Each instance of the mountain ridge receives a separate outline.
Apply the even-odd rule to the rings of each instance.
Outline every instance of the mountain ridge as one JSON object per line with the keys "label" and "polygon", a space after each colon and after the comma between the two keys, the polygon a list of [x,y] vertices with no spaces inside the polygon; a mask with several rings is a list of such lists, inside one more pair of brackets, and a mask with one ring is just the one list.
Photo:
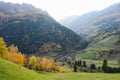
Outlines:
{"label": "mountain ridge", "polygon": [[11,15],[15,13],[18,13],[26,11],[33,11],[31,10],[35,11],[34,10],[42,14],[44,14],[48,15],[48,13],[47,12],[42,10],[42,9],[34,7],[33,5],[24,3],[21,4],[15,3],[6,2],[0,1],[0,10],[1,12],[0,13],[7,14],[7,15]]}
{"label": "mountain ridge", "polygon": [[[104,53],[101,51],[105,49],[112,50],[110,49],[114,50],[114,54],[105,55],[105,56],[99,58],[101,59],[105,58],[110,59],[118,59],[118,57],[120,53],[119,46],[120,48],[119,40],[120,42],[120,3],[116,3],[118,4],[111,5],[111,6],[104,9],[100,11],[98,11],[90,12],[81,16],[80,16],[75,20],[73,20],[73,21],[70,28],[75,32],[80,35],[84,35],[82,36],[89,41],[89,45],[87,47],[84,52],[82,52],[84,56],[85,53],[89,55],[93,55],[94,53],[94,57],[90,58],[92,59],[96,59],[94,58],[102,55],[99,53]],[[67,20],[66,23],[67,25]],[[70,25],[69,23],[69,25],[68,28]]]}
{"label": "mountain ridge", "polygon": [[[36,53],[39,49],[45,43],[53,42],[62,46],[62,50],[71,49],[75,49],[74,46],[78,45],[77,49],[78,48],[81,49],[85,47],[86,45],[85,41],[79,36],[71,30],[70,30],[65,27],[61,25],[55,20],[50,16],[43,13],[44,11],[41,13],[37,11],[36,12],[36,8],[32,13],[31,10],[26,11],[22,12],[18,12],[11,14],[7,17],[5,17],[1,18],[0,31],[0,37],[3,37],[8,45],[13,44],[14,44],[19,47],[20,51],[24,52],[22,53],[28,53],[26,54],[32,53]],[[7,3],[4,4],[7,6]]]}
{"label": "mountain ridge", "polygon": [[[120,12],[120,9],[119,9],[120,3],[117,3],[117,4],[112,5],[100,11],[92,11],[92,12],[89,12],[80,16],[76,20],[71,21],[72,22],[72,24],[70,22],[69,25],[64,25],[64,22],[65,22],[65,24],[67,24],[67,19],[66,22],[65,22],[65,19],[63,23],[60,23],[69,28],[70,27],[70,29],[77,33],[77,34],[85,34],[88,35],[89,33],[92,32],[92,30],[97,27],[94,24],[99,21],[103,20],[103,19],[109,18],[109,17],[119,16],[120,15],[120,13],[116,13],[116,12]],[[70,26],[70,25],[72,25]],[[89,30],[91,30],[89,31]],[[62,21],[61,21],[62,22]],[[88,28],[88,29],[87,28]],[[93,28],[93,29],[92,28]]]}

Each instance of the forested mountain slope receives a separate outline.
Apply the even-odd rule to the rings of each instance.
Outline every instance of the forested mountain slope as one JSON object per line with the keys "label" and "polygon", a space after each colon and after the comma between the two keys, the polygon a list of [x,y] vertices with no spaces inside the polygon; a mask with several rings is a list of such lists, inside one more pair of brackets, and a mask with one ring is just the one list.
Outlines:
{"label": "forested mountain slope", "polygon": [[[49,16],[47,12],[43,11],[40,9],[36,8],[33,6],[26,4],[16,4],[0,2],[0,13],[1,11],[0,20],[0,37],[3,37],[8,45],[13,44],[14,44],[19,47],[20,51],[24,52],[25,53],[35,53],[40,47],[46,43],[53,42],[62,46],[62,50],[71,49],[75,48],[73,47],[77,45],[80,46],[76,48],[82,49],[86,46],[85,43],[87,41],[85,41],[79,36],[71,30],[68,29],[61,25],[57,22],[51,17]],[[3,9],[4,8],[6,9]]]}

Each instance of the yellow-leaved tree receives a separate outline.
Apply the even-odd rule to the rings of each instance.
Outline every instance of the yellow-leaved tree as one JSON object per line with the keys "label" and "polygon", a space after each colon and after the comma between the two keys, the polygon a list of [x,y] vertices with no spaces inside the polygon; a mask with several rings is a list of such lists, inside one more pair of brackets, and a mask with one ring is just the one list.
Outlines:
{"label": "yellow-leaved tree", "polygon": [[37,58],[35,56],[31,56],[29,60],[29,65],[33,67],[34,67],[37,62]]}
{"label": "yellow-leaved tree", "polygon": [[5,43],[3,38],[0,38],[0,57],[2,58],[6,58],[8,50],[6,46],[6,43]]}
{"label": "yellow-leaved tree", "polygon": [[42,69],[45,71],[54,71],[55,69],[55,64],[54,60],[46,59],[48,58],[43,58],[41,64]]}
{"label": "yellow-leaved tree", "polygon": [[25,55],[20,52],[17,54],[17,64],[22,65],[20,66],[24,66],[26,62],[26,58]]}
{"label": "yellow-leaved tree", "polygon": [[24,66],[25,62],[26,62],[26,58],[25,55],[18,51],[18,47],[16,45],[15,47],[13,43],[12,45],[8,47],[8,51],[7,58],[6,59],[13,62],[18,64],[22,66]]}
{"label": "yellow-leaved tree", "polygon": [[59,72],[64,72],[64,68],[63,67],[59,67],[58,71],[59,69]]}

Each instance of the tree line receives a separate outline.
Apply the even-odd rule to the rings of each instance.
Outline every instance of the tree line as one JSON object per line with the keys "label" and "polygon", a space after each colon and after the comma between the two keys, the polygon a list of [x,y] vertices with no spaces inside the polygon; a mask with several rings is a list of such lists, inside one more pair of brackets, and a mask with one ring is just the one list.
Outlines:
{"label": "tree line", "polygon": [[99,72],[112,73],[120,73],[120,67],[113,67],[109,66],[107,61],[106,58],[103,62],[102,66],[98,66],[95,64],[91,62],[92,63],[87,63],[86,61],[81,59],[77,60],[73,59],[74,60],[65,59],[65,60],[69,66],[73,71],[74,72]]}
{"label": "tree line", "polygon": [[8,60],[17,64],[20,66],[23,66],[28,68],[31,69],[39,71],[56,72],[54,71],[60,72],[64,72],[64,69],[61,65],[60,67],[60,63],[53,60],[52,59],[42,58],[34,56],[28,57],[28,56],[24,54],[19,51],[17,46],[13,45],[13,44],[7,47],[6,43],[4,42],[3,38],[0,38],[0,58],[2,58]]}
{"label": "tree line", "polygon": [[108,64],[107,60],[105,60],[103,61],[102,70],[106,73],[120,73],[120,67],[114,67],[108,66]]}
{"label": "tree line", "polygon": [[[17,64],[20,66],[23,66],[28,68],[31,69],[38,71],[57,72],[55,71],[60,72],[64,72],[64,67],[62,67],[62,63],[56,61],[52,59],[42,58],[34,56],[28,57],[28,56],[24,54],[19,51],[17,46],[13,45],[13,44],[7,47],[6,43],[5,43],[3,38],[0,38],[0,58],[2,58],[8,60]],[[73,71],[73,72],[77,72],[81,71],[86,72],[98,72],[113,73],[120,73],[120,67],[113,67],[109,66],[107,60],[104,60],[102,66],[100,67],[101,66],[97,67],[94,63],[88,64],[87,64],[85,60],[75,60],[71,61],[66,59],[65,61]]]}

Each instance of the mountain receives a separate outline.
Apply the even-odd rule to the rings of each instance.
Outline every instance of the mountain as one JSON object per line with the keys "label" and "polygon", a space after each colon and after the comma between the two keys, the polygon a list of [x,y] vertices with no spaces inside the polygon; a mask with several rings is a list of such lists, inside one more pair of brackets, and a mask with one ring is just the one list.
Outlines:
{"label": "mountain", "polygon": [[8,2],[6,3],[2,1],[0,1],[0,13],[7,14],[7,15],[11,15],[15,13],[18,13],[28,11],[37,11],[44,14],[49,14],[47,12],[42,10],[43,9],[37,8],[36,8],[30,4],[22,3],[24,4],[16,4]]}
{"label": "mountain", "polygon": [[71,29],[74,28],[70,25],[74,23],[72,22],[78,18],[78,16],[76,15],[72,15],[74,16],[70,16],[63,19],[59,21],[62,25],[67,26],[67,28]]}
{"label": "mountain", "polygon": [[[95,24],[98,23],[108,19],[109,20],[113,18],[117,18],[115,17],[119,18],[120,12],[120,3],[112,5],[111,6],[106,8],[106,9],[99,11],[95,11],[84,14],[82,16],[78,16],[77,19],[75,15],[75,19],[72,20],[71,23],[70,23],[67,21],[72,18],[68,18],[66,20],[64,19],[60,21],[61,24],[69,28],[78,34],[84,34],[88,35],[94,32],[95,32],[95,31],[98,27],[99,26]],[[68,24],[69,23],[69,24],[70,25],[66,25]],[[73,16],[72,17],[73,19]]]}
{"label": "mountain", "polygon": [[36,53],[44,44],[53,42],[54,43],[60,46],[61,46],[62,50],[73,49],[81,49],[85,47],[87,45],[85,40],[83,39],[71,30],[61,25],[57,22],[51,17],[50,17],[48,13],[40,9],[36,8],[35,7],[28,4],[16,4],[0,2],[0,11],[2,15],[0,17],[0,37],[3,37],[8,45],[13,44],[17,45],[21,52],[29,54],[32,53]]}
{"label": "mountain", "polygon": [[[85,38],[89,41],[89,45],[84,52],[81,53],[88,53],[88,55],[92,54],[92,59],[97,56],[101,56],[102,50],[106,49],[110,51],[112,50],[114,51],[113,53],[115,54],[111,54],[107,55],[107,57],[110,59],[118,59],[119,56],[120,58],[120,48],[119,50],[120,44],[120,3],[116,3],[118,4],[111,5],[111,6],[104,9],[100,11],[96,11],[90,12],[81,16],[80,16],[75,20],[71,21],[71,25],[69,22],[69,25],[64,25],[68,27],[75,32],[80,35],[84,35]],[[61,24],[67,24],[67,20],[65,21],[64,19],[64,23]],[[104,58],[102,59],[106,58],[106,55],[102,57]]]}
{"label": "mountain", "polygon": [[[94,23],[92,21],[93,21],[94,16],[98,13],[96,11],[90,12],[86,14],[83,14],[82,16],[79,16],[77,17],[75,16],[75,18],[73,19],[74,16],[72,16],[72,18],[71,17],[66,18],[60,21],[61,24],[69,28],[70,29],[77,33],[77,34],[88,34],[88,32],[90,32],[93,27],[93,25],[92,24]],[[70,21],[69,23],[68,21]],[[71,19],[69,20],[69,19]],[[71,21],[70,21],[71,20]],[[90,31],[89,30],[90,30]]]}

